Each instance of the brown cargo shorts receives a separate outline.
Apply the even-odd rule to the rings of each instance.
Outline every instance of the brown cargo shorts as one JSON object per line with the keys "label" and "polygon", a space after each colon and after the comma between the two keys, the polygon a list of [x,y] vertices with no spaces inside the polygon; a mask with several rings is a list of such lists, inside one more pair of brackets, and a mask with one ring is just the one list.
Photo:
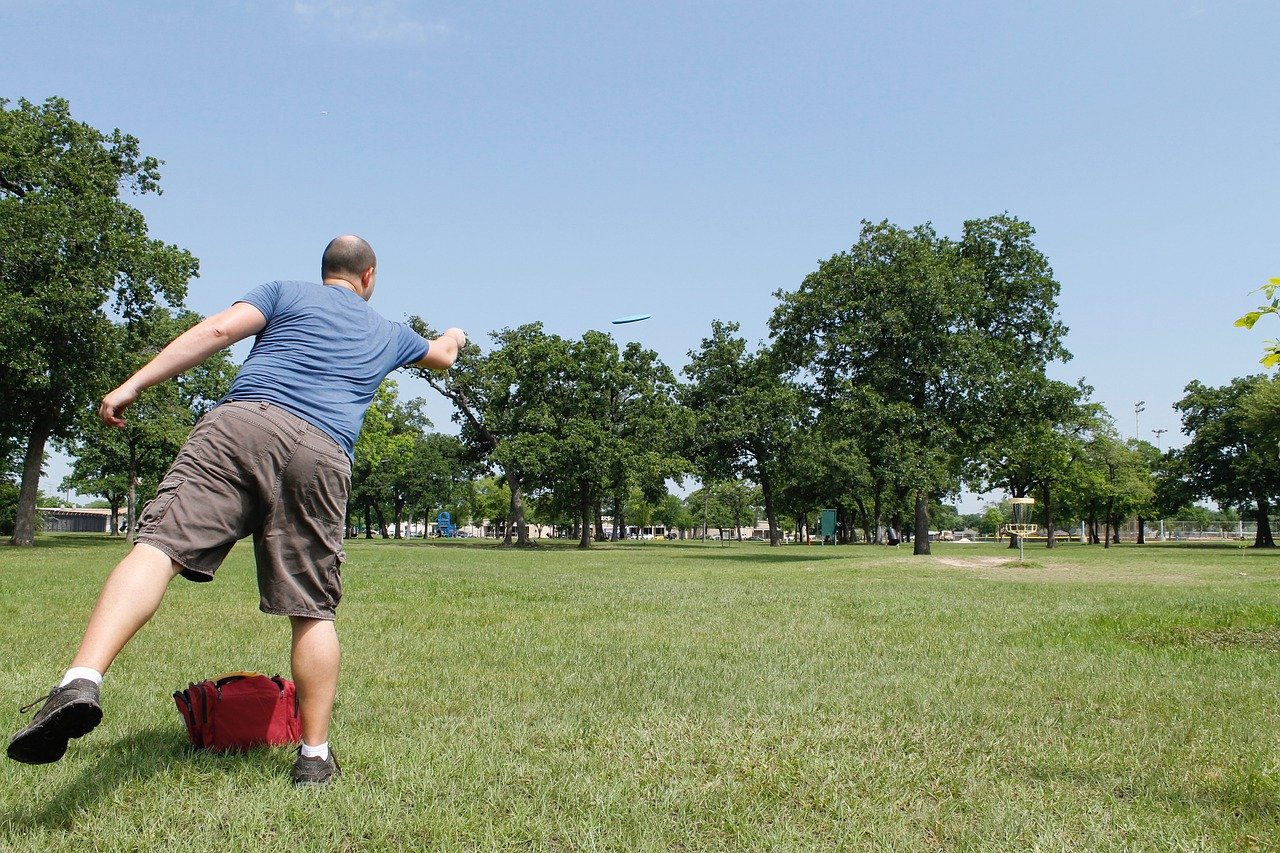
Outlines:
{"label": "brown cargo shorts", "polygon": [[218,405],[198,422],[139,519],[137,540],[163,551],[182,567],[183,576],[194,581],[209,581],[236,541],[253,534],[261,609],[265,613],[332,620],[342,593],[343,532],[351,475],[349,457],[329,435],[295,415],[273,404],[235,401]]}

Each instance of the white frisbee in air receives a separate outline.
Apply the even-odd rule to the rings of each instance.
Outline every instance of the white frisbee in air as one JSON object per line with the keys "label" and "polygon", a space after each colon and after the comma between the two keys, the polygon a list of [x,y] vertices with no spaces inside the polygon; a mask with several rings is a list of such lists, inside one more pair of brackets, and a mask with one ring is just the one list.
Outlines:
{"label": "white frisbee in air", "polygon": [[614,325],[633,323],[649,319],[652,314],[636,314],[617,318],[611,321]]}

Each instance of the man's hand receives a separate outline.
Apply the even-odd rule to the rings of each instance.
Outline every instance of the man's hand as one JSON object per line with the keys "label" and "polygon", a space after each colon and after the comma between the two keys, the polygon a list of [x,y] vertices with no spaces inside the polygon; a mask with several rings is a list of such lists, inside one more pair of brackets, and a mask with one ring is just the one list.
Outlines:
{"label": "man's hand", "polygon": [[428,353],[412,366],[439,371],[446,370],[454,364],[460,351],[466,343],[467,337],[461,328],[453,327],[446,330],[433,340],[429,341]]}
{"label": "man's hand", "polygon": [[123,411],[136,401],[139,395],[139,389],[129,384],[125,384],[108,393],[103,399],[98,412],[99,417],[106,425],[121,428],[125,427],[125,422],[122,416]]}

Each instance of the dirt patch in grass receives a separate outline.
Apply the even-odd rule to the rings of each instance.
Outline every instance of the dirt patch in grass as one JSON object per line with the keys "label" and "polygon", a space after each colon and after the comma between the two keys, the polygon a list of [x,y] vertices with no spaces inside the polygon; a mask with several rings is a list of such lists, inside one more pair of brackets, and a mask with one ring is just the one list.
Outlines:
{"label": "dirt patch in grass", "polygon": [[937,558],[936,563],[957,568],[976,569],[985,569],[1003,565],[1008,562],[1006,558],[996,557],[949,558]]}
{"label": "dirt patch in grass", "polygon": [[[1043,571],[1046,567],[1041,563],[1031,560],[1019,561],[1016,557],[983,557],[957,558],[949,557],[936,559],[937,563],[953,568],[981,571],[998,570],[1007,571],[1013,573],[1020,572]],[[1053,569],[1055,573],[1068,572],[1077,567],[1066,565],[1054,565]]]}
{"label": "dirt patch in grass", "polygon": [[1280,626],[1247,627],[1243,626],[1221,627],[1175,626],[1166,629],[1141,631],[1130,636],[1133,641],[1144,646],[1165,646],[1227,649],[1241,648],[1280,652]]}

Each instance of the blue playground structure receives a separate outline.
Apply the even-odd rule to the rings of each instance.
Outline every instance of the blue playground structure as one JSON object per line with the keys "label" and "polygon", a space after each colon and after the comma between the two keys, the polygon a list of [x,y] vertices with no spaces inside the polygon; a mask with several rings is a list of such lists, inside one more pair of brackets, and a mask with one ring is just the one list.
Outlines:
{"label": "blue playground structure", "polygon": [[443,537],[452,538],[456,536],[457,530],[457,526],[452,522],[451,515],[448,511],[443,511],[438,514],[436,521],[438,534]]}

